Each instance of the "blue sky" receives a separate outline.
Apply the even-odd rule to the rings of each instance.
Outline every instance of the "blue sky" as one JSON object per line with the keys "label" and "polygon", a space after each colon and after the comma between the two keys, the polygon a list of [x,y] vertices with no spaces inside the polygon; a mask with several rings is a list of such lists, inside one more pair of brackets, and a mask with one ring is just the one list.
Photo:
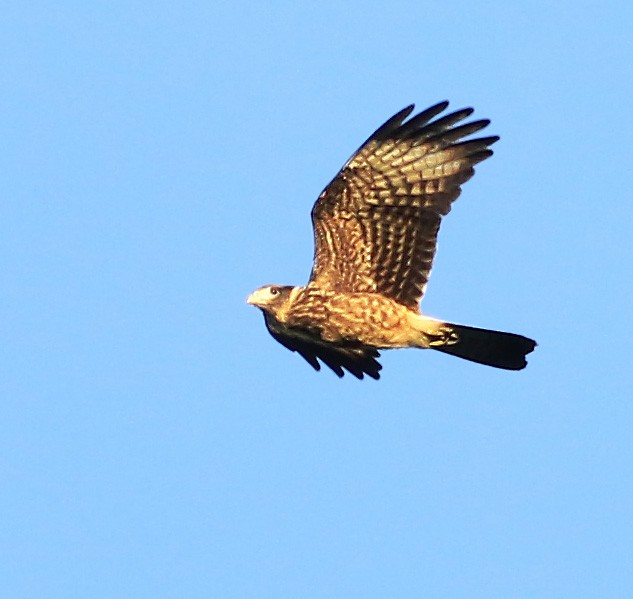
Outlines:
{"label": "blue sky", "polygon": [[[2,596],[16,598],[120,597],[139,598],[625,597],[632,594],[633,468],[631,365],[631,174],[633,9],[625,2],[536,2],[525,3],[303,2],[11,2],[3,11],[0,117],[2,201],[0,205],[0,560]],[[421,109],[447,98],[454,108],[472,105],[501,139],[442,225],[440,248],[423,309],[432,315],[463,323],[524,333],[540,342],[525,372],[503,372],[427,351],[385,352],[382,381],[338,380],[331,372],[316,372],[269,337],[259,312],[245,304],[246,295],[264,283],[303,284],[311,269],[312,243],[309,209],[322,188],[375,126],[412,101]]]}

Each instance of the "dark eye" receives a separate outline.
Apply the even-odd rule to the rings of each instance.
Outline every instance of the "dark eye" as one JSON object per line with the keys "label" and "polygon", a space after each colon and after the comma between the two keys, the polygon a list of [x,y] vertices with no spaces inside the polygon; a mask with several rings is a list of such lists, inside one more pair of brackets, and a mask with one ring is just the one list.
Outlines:
{"label": "dark eye", "polygon": [[278,294],[279,292],[280,291],[276,288],[270,288],[270,294],[273,295],[273,296]]}

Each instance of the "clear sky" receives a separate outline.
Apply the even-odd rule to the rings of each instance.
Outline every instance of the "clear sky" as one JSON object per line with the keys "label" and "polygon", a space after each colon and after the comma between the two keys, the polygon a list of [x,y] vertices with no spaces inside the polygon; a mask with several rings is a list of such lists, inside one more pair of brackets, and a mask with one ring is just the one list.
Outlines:
{"label": "clear sky", "polygon": [[[633,428],[631,283],[632,241],[633,8],[627,2],[296,2],[126,2],[7,2],[2,9],[0,83],[0,596],[10,598],[383,598],[633,597]],[[527,334],[540,342],[526,370],[518,373],[486,368],[431,351],[385,352],[380,382],[317,373],[267,335],[260,312],[244,303],[249,292],[266,283],[303,284],[311,268],[312,236],[309,213],[316,196],[360,143],[389,116],[413,101],[421,109],[447,98],[454,109],[471,105],[501,139],[442,225],[439,254],[424,303],[425,312],[452,321]]]}

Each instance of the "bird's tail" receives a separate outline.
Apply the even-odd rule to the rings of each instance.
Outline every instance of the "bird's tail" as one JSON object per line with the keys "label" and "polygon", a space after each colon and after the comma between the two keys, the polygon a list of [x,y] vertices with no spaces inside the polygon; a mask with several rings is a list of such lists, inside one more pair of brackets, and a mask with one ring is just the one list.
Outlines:
{"label": "bird's tail", "polygon": [[430,344],[432,349],[468,360],[493,367],[511,370],[522,370],[527,364],[525,356],[534,350],[536,342],[526,337],[516,334],[476,328],[457,324],[446,323],[446,327],[453,332],[444,344]]}

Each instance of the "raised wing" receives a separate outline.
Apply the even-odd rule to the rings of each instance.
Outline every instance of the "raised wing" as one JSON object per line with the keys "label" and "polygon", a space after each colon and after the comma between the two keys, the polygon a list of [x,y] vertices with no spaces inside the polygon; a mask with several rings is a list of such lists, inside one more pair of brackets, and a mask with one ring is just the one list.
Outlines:
{"label": "raised wing", "polygon": [[435,252],[441,217],[446,214],[461,192],[461,185],[474,175],[474,165],[492,155],[489,146],[500,138],[493,136],[465,141],[460,140],[486,127],[490,121],[480,120],[455,126],[471,114],[474,109],[466,108],[437,119],[433,119],[447,108],[449,102],[442,102],[405,121],[414,109],[413,104],[396,114],[370,136],[320,195],[312,210],[315,244],[314,263],[309,283],[321,288],[351,292],[379,292],[412,309],[417,309],[428,280]]}
{"label": "raised wing", "polygon": [[319,360],[325,364],[340,377],[343,377],[346,370],[359,379],[363,379],[365,374],[376,380],[380,378],[379,372],[383,366],[376,360],[380,355],[376,349],[367,347],[342,347],[327,343],[320,342],[312,335],[308,333],[304,334],[298,329],[289,329],[280,324],[274,317],[264,312],[266,325],[273,338],[289,350],[299,353],[315,370],[319,371],[321,367]]}

